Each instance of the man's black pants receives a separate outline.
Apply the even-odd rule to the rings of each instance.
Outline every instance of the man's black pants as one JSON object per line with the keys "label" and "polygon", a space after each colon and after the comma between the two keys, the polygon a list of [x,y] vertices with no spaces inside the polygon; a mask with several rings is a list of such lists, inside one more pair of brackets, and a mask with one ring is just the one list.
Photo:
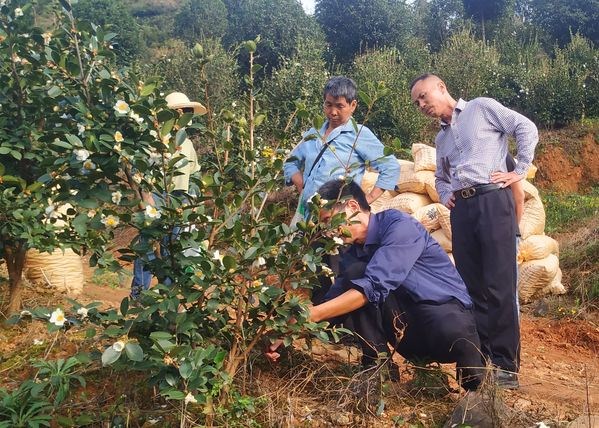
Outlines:
{"label": "man's black pants", "polygon": [[[391,293],[381,307],[371,303],[347,315],[343,321],[345,326],[353,330],[360,338],[363,355],[362,361],[364,365],[374,364],[379,354],[384,353],[389,354],[389,343],[401,355],[408,360],[418,362],[456,363],[457,377],[465,389],[476,389],[484,377],[484,366],[474,317],[471,309],[465,308],[462,303],[455,299],[442,304],[422,302],[416,304],[404,290],[398,289]],[[348,264],[345,256],[343,273],[346,290],[352,287],[350,280],[363,276],[367,263],[356,260]]]}
{"label": "man's black pants", "polygon": [[455,206],[451,211],[452,241],[453,253],[458,271],[462,277],[474,302],[474,313],[483,353],[496,366],[505,370],[517,372],[519,367],[519,354],[520,338],[516,288],[517,282],[516,243],[516,223],[513,197],[510,188],[492,191],[466,199],[456,197]]}

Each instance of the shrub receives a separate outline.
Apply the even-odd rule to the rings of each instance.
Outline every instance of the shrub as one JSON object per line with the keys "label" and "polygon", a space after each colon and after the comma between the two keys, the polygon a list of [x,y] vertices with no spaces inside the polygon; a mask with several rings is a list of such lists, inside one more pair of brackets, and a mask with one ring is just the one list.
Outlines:
{"label": "shrub", "polygon": [[274,71],[271,78],[263,81],[264,101],[264,109],[269,118],[266,131],[271,134],[277,135],[287,128],[294,131],[297,136],[308,126],[307,118],[294,116],[293,120],[289,123],[289,119],[299,106],[308,111],[319,114],[322,110],[322,93],[324,85],[329,77],[323,56],[324,52],[323,41],[316,38],[305,38],[297,44],[297,51],[290,59],[282,59],[280,68]]}
{"label": "shrub", "polygon": [[[352,71],[359,89],[366,90],[368,86],[374,83],[383,84],[389,93],[376,103],[373,111],[368,121],[368,125],[388,146],[398,150],[402,148],[409,149],[412,144],[421,140],[425,127],[432,122],[423,115],[412,105],[409,84],[416,73],[412,70],[406,67],[406,61],[396,48],[370,51],[356,58]],[[357,117],[359,118],[363,112],[358,112]]]}
{"label": "shrub", "polygon": [[434,68],[439,76],[445,81],[450,92],[455,97],[470,99],[482,96],[493,96],[492,89],[500,71],[499,63],[500,56],[496,48],[482,41],[476,39],[469,29],[464,29],[449,38],[442,48],[434,58]]}

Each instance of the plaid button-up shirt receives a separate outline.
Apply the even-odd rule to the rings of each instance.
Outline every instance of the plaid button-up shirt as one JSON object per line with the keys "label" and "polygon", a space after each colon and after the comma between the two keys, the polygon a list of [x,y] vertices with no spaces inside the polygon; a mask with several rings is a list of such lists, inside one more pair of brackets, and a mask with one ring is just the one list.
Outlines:
{"label": "plaid button-up shirt", "polygon": [[506,157],[508,153],[508,137],[514,136],[517,147],[517,164],[514,171],[521,175],[526,173],[532,162],[536,145],[538,141],[538,132],[534,123],[524,116],[489,98],[477,98],[468,102],[460,99],[455,107],[450,124],[441,121],[441,130],[435,139],[437,164],[436,175],[436,188],[442,203],[446,204],[454,191],[464,188],[489,183],[491,174],[497,171],[506,172]]}

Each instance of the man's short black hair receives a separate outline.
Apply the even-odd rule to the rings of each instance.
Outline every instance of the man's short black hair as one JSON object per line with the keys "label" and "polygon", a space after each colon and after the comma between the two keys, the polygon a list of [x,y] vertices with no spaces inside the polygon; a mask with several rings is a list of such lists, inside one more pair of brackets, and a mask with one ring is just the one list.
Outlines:
{"label": "man's short black hair", "polygon": [[412,80],[409,87],[410,91],[411,91],[416,84],[420,81],[426,80],[427,79],[431,77],[438,77],[434,74],[430,73],[426,73],[417,77]]}
{"label": "man's short black hair", "polygon": [[319,188],[318,193],[320,194],[321,198],[330,201],[340,201],[338,202],[343,203],[349,198],[355,199],[358,203],[361,209],[368,212],[370,211],[370,206],[362,189],[355,181],[348,181],[341,179],[334,179],[325,183]]}
{"label": "man's short black hair", "polygon": [[326,99],[326,95],[330,95],[335,98],[344,97],[348,103],[350,103],[357,99],[357,86],[355,82],[351,79],[347,77],[343,76],[334,76],[329,79],[326,83],[323,92],[323,99]]}

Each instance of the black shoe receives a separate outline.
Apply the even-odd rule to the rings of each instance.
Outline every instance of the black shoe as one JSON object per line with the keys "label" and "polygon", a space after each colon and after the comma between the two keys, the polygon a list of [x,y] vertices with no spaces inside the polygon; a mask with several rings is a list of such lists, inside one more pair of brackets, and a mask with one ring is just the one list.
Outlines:
{"label": "black shoe", "polygon": [[519,389],[518,375],[519,374],[499,369],[495,373],[495,379],[496,385],[500,388],[513,390],[514,389]]}

